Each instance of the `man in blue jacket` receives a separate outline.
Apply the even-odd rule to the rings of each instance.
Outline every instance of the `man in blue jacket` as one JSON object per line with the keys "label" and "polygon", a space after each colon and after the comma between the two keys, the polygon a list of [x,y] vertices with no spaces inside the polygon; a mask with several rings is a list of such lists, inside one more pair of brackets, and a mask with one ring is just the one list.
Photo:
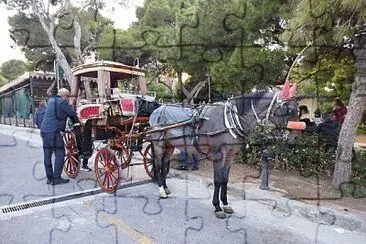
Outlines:
{"label": "man in blue jacket", "polygon": [[[67,89],[63,88],[59,90],[57,95],[53,96],[49,99],[40,130],[43,143],[44,159],[44,163],[47,179],[47,184],[57,185],[58,184],[64,184],[69,182],[69,179],[63,179],[61,175],[64,164],[65,151],[63,137],[61,133],[65,130],[67,116],[74,122],[76,121],[76,114],[74,110],[71,105],[66,101],[70,93]],[[55,160],[54,169],[53,167],[51,158],[54,151],[55,153]]]}

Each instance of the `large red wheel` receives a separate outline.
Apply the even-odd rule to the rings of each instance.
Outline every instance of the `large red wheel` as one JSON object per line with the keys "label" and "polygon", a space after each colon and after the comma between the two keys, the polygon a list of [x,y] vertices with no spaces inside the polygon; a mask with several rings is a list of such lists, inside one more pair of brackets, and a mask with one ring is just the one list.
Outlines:
{"label": "large red wheel", "polygon": [[64,170],[67,175],[71,178],[75,178],[78,175],[80,167],[80,163],[78,154],[78,150],[75,135],[72,131],[65,131],[63,138],[64,142],[65,150],[65,155]]}
{"label": "large red wheel", "polygon": [[102,189],[106,192],[115,192],[119,186],[120,176],[120,168],[116,157],[113,151],[107,148],[102,148],[97,152],[94,163],[96,177],[99,184]]}
{"label": "large red wheel", "polygon": [[132,150],[128,148],[124,145],[123,145],[122,149],[120,149],[116,150],[116,155],[118,159],[119,159],[121,164],[121,168],[123,169],[128,168],[131,162],[132,156]]}
{"label": "large red wheel", "polygon": [[150,143],[145,149],[144,154],[143,152],[143,157],[144,167],[147,174],[151,179],[155,179],[154,172],[153,162],[152,149],[152,144]]}

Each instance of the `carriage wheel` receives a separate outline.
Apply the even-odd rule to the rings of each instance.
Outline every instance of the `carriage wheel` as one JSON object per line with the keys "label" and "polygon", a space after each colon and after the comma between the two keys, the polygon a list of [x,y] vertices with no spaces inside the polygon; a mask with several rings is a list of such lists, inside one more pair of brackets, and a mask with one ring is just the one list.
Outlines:
{"label": "carriage wheel", "polygon": [[146,148],[143,154],[144,167],[147,174],[151,179],[155,179],[154,172],[152,156],[152,144],[150,143]]}
{"label": "carriage wheel", "polygon": [[65,152],[64,170],[67,175],[71,178],[75,178],[78,175],[80,167],[80,163],[79,158],[77,146],[75,135],[73,132],[69,131],[65,131],[63,138],[66,154]]}
{"label": "carriage wheel", "polygon": [[112,150],[105,148],[101,148],[96,155],[94,163],[96,177],[98,182],[102,189],[106,192],[115,192],[119,186],[120,174],[120,170],[117,159],[115,155]]}
{"label": "carriage wheel", "polygon": [[132,156],[132,150],[127,148],[124,144],[122,148],[123,149],[116,150],[116,155],[119,160],[120,160],[121,164],[121,168],[123,169],[128,168],[131,162]]}

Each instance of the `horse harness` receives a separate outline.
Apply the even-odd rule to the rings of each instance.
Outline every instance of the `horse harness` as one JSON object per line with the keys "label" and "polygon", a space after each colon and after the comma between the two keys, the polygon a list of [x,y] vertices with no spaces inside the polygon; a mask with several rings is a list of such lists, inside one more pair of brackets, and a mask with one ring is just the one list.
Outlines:
{"label": "horse harness", "polygon": [[[236,106],[232,101],[230,98],[224,105],[225,106],[224,111],[224,116],[225,126],[228,130],[232,137],[236,139],[242,140],[244,141],[247,137],[245,132],[240,122],[240,116],[242,119],[242,116],[238,114],[238,111]],[[251,98],[251,109],[255,117],[258,124],[264,124],[268,123],[274,104],[278,97],[279,93],[276,93],[273,97],[269,106],[266,113],[266,117],[262,120],[260,120],[256,111],[254,107],[253,101]]]}
{"label": "horse harness", "polygon": [[[206,133],[203,134],[206,136],[214,136],[220,134],[229,132],[232,137],[244,141],[247,137],[245,131],[239,119],[243,119],[243,116],[238,114],[238,110],[233,100],[229,99],[224,103],[216,104],[224,107],[224,122],[225,128],[220,130]],[[199,136],[204,135],[199,133],[199,130],[204,122],[205,121],[210,119],[204,116],[209,108],[206,104],[193,109],[192,115],[190,119],[186,121],[181,122],[179,126],[186,125],[192,128],[189,138],[192,140],[192,145],[197,147],[199,140]],[[251,109],[253,114],[256,119],[257,123],[262,124],[267,123],[272,111],[274,104],[278,97],[279,93],[276,93],[273,97],[269,106],[266,113],[266,117],[262,120],[260,120],[256,111],[254,107],[253,101],[251,98]],[[168,128],[163,129],[165,132]],[[185,137],[184,135],[178,137]]]}

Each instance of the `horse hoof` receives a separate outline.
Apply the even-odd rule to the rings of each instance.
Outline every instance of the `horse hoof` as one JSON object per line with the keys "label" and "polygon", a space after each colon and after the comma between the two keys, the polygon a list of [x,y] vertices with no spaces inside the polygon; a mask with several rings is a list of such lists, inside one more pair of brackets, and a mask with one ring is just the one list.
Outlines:
{"label": "horse hoof", "polygon": [[165,188],[165,191],[167,195],[171,194],[171,191],[167,188]]}
{"label": "horse hoof", "polygon": [[234,210],[229,206],[223,206],[223,209],[225,213],[229,214],[233,214],[234,212]]}
{"label": "horse hoof", "polygon": [[159,197],[163,199],[166,199],[167,197],[166,190],[162,187],[160,187],[159,190]]}
{"label": "horse hoof", "polygon": [[217,211],[216,213],[215,211],[215,216],[220,219],[224,219],[228,217],[227,216],[223,211]]}

